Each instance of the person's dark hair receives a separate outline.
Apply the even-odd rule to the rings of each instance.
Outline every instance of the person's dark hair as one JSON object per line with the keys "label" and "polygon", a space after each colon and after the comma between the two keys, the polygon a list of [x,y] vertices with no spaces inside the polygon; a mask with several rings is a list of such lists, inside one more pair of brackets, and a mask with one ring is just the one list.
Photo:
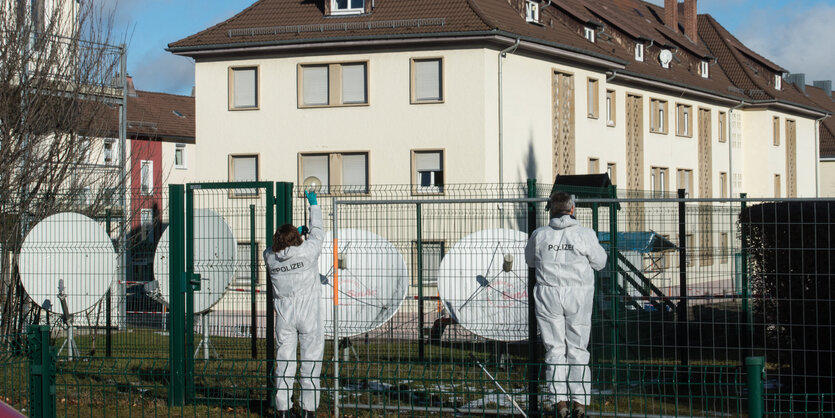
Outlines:
{"label": "person's dark hair", "polygon": [[569,194],[562,192],[555,192],[550,197],[550,209],[551,217],[556,217],[570,214],[571,210],[574,206],[574,202],[572,198]]}
{"label": "person's dark hair", "polygon": [[276,231],[273,238],[273,244],[272,248],[273,252],[279,252],[282,250],[291,246],[298,246],[302,244],[302,238],[296,227],[291,224],[283,224]]}

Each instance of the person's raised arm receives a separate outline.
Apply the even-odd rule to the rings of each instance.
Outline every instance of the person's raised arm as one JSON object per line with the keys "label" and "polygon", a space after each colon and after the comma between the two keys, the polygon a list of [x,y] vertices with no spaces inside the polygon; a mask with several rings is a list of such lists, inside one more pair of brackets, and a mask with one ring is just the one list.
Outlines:
{"label": "person's raised arm", "polygon": [[317,197],[315,192],[307,192],[306,190],[305,195],[310,205],[309,232],[306,242],[310,242],[319,248],[321,248],[325,235],[323,227],[323,220],[321,208],[318,204]]}
{"label": "person's raised arm", "polygon": [[605,250],[599,242],[597,235],[592,229],[587,236],[588,241],[588,248],[589,246],[587,257],[592,268],[597,271],[601,270],[606,266],[607,255]]}

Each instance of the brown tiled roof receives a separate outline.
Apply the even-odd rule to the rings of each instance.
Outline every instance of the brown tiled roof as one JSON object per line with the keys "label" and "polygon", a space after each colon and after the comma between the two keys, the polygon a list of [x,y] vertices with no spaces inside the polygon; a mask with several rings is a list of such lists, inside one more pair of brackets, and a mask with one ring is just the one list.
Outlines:
{"label": "brown tiled roof", "polygon": [[[195,143],[195,101],[194,97],[144,91],[137,91],[137,96],[128,96],[127,111],[127,138],[136,138],[187,143]],[[112,137],[118,136],[118,108],[109,108],[105,115],[105,130]]]}
{"label": "brown tiled roof", "polygon": [[[824,120],[820,128],[820,135],[819,139],[820,145],[820,153],[821,157],[835,157],[835,116],[831,116]],[[817,87],[807,85],[806,90],[808,97],[819,107],[829,112],[830,114],[835,115],[835,93],[828,96],[824,90]]]}

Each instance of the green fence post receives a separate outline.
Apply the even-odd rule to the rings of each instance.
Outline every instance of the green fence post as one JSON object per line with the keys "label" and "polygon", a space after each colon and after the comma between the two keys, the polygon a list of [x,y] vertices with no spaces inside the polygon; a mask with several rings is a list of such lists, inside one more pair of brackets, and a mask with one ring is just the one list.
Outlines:
{"label": "green fence post", "polygon": [[424,313],[423,274],[423,257],[422,234],[422,207],[420,203],[416,203],[416,229],[417,251],[417,275],[418,297],[418,327],[420,335],[419,340],[419,360],[423,361],[425,354],[424,340],[423,336],[424,324]]}
{"label": "green fence post", "polygon": [[678,201],[679,264],[680,275],[680,297],[677,309],[678,332],[680,340],[680,347],[681,364],[686,367],[689,362],[689,337],[688,318],[687,283],[687,270],[686,207],[684,199],[686,193],[684,189],[678,189],[678,198],[683,200]]}
{"label": "green fence post", "polygon": [[[528,320],[529,324],[528,335],[528,365],[527,369],[528,387],[528,400],[529,412],[536,414],[539,410],[538,399],[539,386],[539,368],[538,359],[537,326],[535,311],[534,288],[536,284],[536,274],[534,266],[528,266],[528,284],[527,289],[528,311]],[[528,236],[532,234],[537,227],[537,216],[536,203],[528,203],[527,211],[528,223],[527,222]],[[527,179],[527,198],[536,198],[537,194],[536,187],[537,183],[536,179]]]}
{"label": "green fence post", "polygon": [[188,184],[186,188],[185,203],[185,241],[186,245],[185,258],[185,270],[186,272],[183,291],[185,292],[185,322],[184,331],[185,343],[184,362],[185,396],[186,402],[193,400],[195,396],[194,377],[194,359],[195,355],[194,340],[194,287],[192,281],[195,277],[194,272],[194,250],[195,246],[194,233],[194,189],[200,187]]}
{"label": "green fence post", "polygon": [[[745,317],[745,322],[743,328],[743,338],[742,342],[744,346],[743,352],[743,356],[748,357],[753,354],[753,344],[752,327],[753,321],[752,312],[750,308],[750,291],[747,266],[747,255],[748,251],[746,243],[747,241],[747,230],[743,226],[740,230],[740,269],[741,273],[740,275],[742,295],[742,310]],[[742,199],[740,213],[743,213],[747,208],[746,193],[741,193],[740,198]]]}
{"label": "green fence post", "polygon": [[185,341],[185,332],[183,290],[185,272],[184,259],[184,185],[169,185],[169,293],[170,297],[169,306],[169,320],[170,324],[169,351],[170,376],[169,391],[169,404],[173,406],[182,406],[185,402],[185,357],[184,353]]}
{"label": "green fence post", "polygon": [[762,418],[764,409],[763,384],[765,361],[764,357],[746,357],[745,364],[747,377],[748,399],[748,418]]}
{"label": "green fence post", "polygon": [[[613,369],[611,376],[613,386],[616,387],[619,380],[619,335],[618,312],[621,305],[617,288],[618,274],[618,224],[617,219],[618,203],[609,203],[609,221],[610,239],[609,246],[610,250],[609,259],[609,273],[610,287],[609,292],[611,303],[610,303],[612,323],[610,336],[611,340],[610,344]],[[613,184],[609,189],[609,198],[616,198],[616,188]]]}
{"label": "green fence post", "polygon": [[49,343],[50,335],[48,325],[29,325],[28,329],[29,367],[30,378],[29,380],[31,417],[36,418],[55,417],[56,413],[55,394],[55,359]]}
{"label": "green fence post", "polygon": [[250,283],[250,308],[251,314],[250,318],[251,324],[250,330],[251,336],[251,357],[257,360],[257,303],[256,296],[258,268],[256,261],[257,257],[256,245],[253,244],[256,242],[255,230],[256,232],[255,211],[255,205],[251,203],[250,208]]}
{"label": "green fence post", "polygon": [[[105,331],[106,335],[106,349],[105,351],[106,357],[111,357],[112,353],[112,336],[111,334],[112,320],[111,316],[112,302],[111,290],[108,288],[106,295],[106,327]],[[106,215],[106,231],[109,238],[110,238],[111,228],[111,210],[107,209],[105,213]]]}
{"label": "green fence post", "polygon": [[[275,222],[278,226],[289,223],[293,223],[293,183],[289,182],[276,182],[274,195],[272,189],[268,187],[267,205],[267,213],[268,245],[272,247],[272,238],[275,231],[274,229],[273,214],[275,215]],[[271,389],[270,394],[270,399],[274,399],[274,390],[275,347],[275,341],[274,326],[275,316],[274,295],[271,283],[266,286],[267,316],[266,321],[267,373],[268,387]]]}

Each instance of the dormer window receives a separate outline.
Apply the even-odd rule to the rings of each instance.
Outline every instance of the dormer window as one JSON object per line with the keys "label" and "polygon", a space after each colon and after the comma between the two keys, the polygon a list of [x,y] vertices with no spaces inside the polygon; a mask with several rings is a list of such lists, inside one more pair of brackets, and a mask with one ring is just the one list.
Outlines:
{"label": "dormer window", "polygon": [[593,28],[587,26],[585,27],[584,28],[584,37],[588,40],[593,43],[595,42],[595,32]]}
{"label": "dormer window", "polygon": [[780,90],[782,89],[782,78],[781,74],[777,73],[779,74],[775,74],[775,79],[774,81],[775,89]]}
{"label": "dormer window", "polygon": [[639,62],[643,62],[644,60],[644,44],[640,43],[636,43],[635,50],[635,60]]}
{"label": "dormer window", "polygon": [[702,61],[700,66],[701,76],[703,78],[709,78],[709,62],[707,61]]}
{"label": "dormer window", "polygon": [[331,15],[350,14],[359,14],[364,12],[365,8],[364,0],[331,0]]}
{"label": "dormer window", "polygon": [[539,23],[539,4],[532,0],[527,0],[526,5],[526,22],[533,23]]}

